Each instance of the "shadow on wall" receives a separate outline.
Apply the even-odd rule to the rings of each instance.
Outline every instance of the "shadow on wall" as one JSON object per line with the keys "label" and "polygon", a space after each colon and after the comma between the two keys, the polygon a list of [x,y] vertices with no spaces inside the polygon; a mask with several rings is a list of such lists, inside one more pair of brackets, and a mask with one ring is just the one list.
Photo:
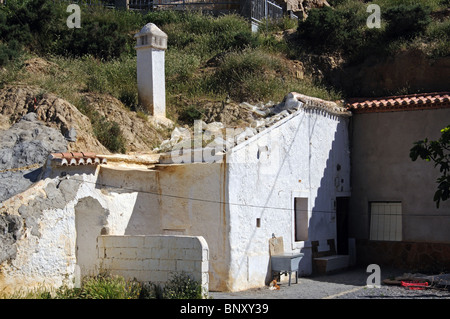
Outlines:
{"label": "shadow on wall", "polygon": [[[282,172],[285,167],[291,165],[288,162],[288,156],[283,156],[283,157],[275,159],[275,161],[280,160],[277,164],[278,166],[276,172],[270,172],[270,175],[273,175],[272,184],[269,192],[265,194],[266,198],[265,202],[261,204],[262,209],[260,213],[256,212],[261,208],[246,208],[254,210],[254,215],[259,216],[260,220],[270,219],[270,216],[273,212],[271,201],[277,194],[278,189],[276,189],[276,185],[282,183]],[[253,267],[249,264],[253,261],[247,257],[249,251],[250,251],[252,243],[256,242],[258,228],[253,228],[252,232],[247,240],[246,238],[247,244],[244,250],[246,252],[238,262],[238,268],[243,269],[247,268],[250,269],[254,268],[260,271],[261,267]],[[292,141],[287,145],[283,145],[286,154],[290,154],[297,140],[303,122],[308,120],[306,114],[303,114],[299,124],[296,127],[294,132],[292,132]],[[263,258],[257,259],[253,263],[267,262],[265,281],[266,284],[273,280],[272,275],[272,268],[270,259]],[[267,254],[269,254],[269,244],[270,234],[276,234],[276,230],[273,229],[267,233]],[[258,166],[261,163],[259,158]],[[288,214],[292,213],[288,210]],[[245,263],[249,263],[247,267]],[[256,168],[260,170],[262,168]],[[285,205],[289,207],[289,204]]]}
{"label": "shadow on wall", "polygon": [[[315,185],[316,181],[310,179],[310,190],[317,189],[317,194],[314,201],[309,208],[311,212],[309,217],[308,230],[308,239],[305,243],[305,247],[300,250],[305,255],[300,261],[299,268],[305,271],[314,273],[314,254],[311,241],[319,241],[318,251],[328,252],[328,254],[335,254],[337,249],[337,254],[348,254],[348,237],[347,233],[348,199],[350,195],[350,161],[348,131],[349,121],[344,118],[340,119],[333,115],[325,114],[321,114],[331,119],[335,118],[338,122],[333,140],[329,141],[314,139],[314,134],[316,130],[324,128],[322,127],[316,128],[317,118],[310,122],[309,135],[309,143],[310,147],[309,156],[309,162],[310,172],[321,171],[320,165],[326,157],[321,157],[320,149],[326,146],[327,141],[331,143],[319,185]],[[328,240],[334,239],[335,247],[331,247]],[[314,194],[311,194],[311,198],[314,198]]]}

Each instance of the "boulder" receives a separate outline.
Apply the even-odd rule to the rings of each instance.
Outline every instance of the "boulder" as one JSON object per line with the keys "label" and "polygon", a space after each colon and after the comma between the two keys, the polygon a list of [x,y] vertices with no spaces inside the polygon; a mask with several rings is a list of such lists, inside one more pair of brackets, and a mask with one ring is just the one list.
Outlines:
{"label": "boulder", "polygon": [[40,167],[46,162],[49,153],[56,152],[67,152],[68,142],[60,132],[59,130],[46,126],[43,122],[39,121],[36,113],[28,113],[19,121],[6,130],[0,131],[0,202],[28,188],[32,183],[36,181],[40,171]]}

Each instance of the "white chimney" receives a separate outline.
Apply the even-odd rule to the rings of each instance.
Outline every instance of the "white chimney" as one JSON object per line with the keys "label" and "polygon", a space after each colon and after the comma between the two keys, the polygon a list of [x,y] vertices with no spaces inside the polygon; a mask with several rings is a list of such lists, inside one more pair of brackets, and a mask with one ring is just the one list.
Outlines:
{"label": "white chimney", "polygon": [[137,43],[135,47],[137,51],[137,74],[138,96],[140,104],[148,109],[149,113],[155,117],[166,117],[165,77],[165,51],[167,48],[167,35],[162,31],[153,23],[147,23],[135,36]]}

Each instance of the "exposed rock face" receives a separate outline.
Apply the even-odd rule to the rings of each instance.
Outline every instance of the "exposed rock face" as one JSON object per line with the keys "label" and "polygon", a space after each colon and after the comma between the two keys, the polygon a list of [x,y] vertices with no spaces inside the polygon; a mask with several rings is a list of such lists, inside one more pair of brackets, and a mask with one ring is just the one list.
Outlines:
{"label": "exposed rock face", "polygon": [[139,117],[136,113],[124,108],[121,102],[112,96],[102,95],[95,93],[85,93],[84,97],[88,103],[92,105],[99,114],[106,117],[109,120],[117,122],[121,128],[122,134],[126,141],[126,146],[127,152],[149,151],[158,143],[163,140],[162,133],[166,127],[163,124],[159,130],[156,124],[152,124],[149,120]]}
{"label": "exposed rock face", "polygon": [[36,113],[37,119],[42,121],[48,126],[58,129],[62,135],[67,137],[73,140],[74,134],[74,129],[76,132],[76,141],[68,143],[68,149],[73,151],[86,150],[99,153],[109,153],[107,149],[95,138],[90,120],[78,110],[75,106],[64,100],[52,94],[43,93],[39,88],[29,87],[8,87],[0,91],[0,114],[9,119],[10,123],[16,123],[21,117],[30,112]]}
{"label": "exposed rock face", "polygon": [[300,18],[305,19],[307,16],[308,10],[312,8],[320,8],[326,6],[330,6],[326,0],[276,0],[275,2],[280,5],[286,10],[290,10],[297,14]]}
{"label": "exposed rock face", "polygon": [[35,181],[39,173],[39,167],[44,164],[50,152],[65,152],[67,149],[68,142],[58,130],[47,126],[42,122],[37,120],[37,113],[27,113],[22,119],[7,130],[1,131],[0,138],[0,202],[26,189]]}
{"label": "exposed rock face", "polygon": [[[0,91],[0,129],[7,129],[11,123],[17,122],[21,117],[30,112],[37,113],[37,119],[42,121],[48,126],[58,129],[68,142],[68,151],[78,152],[83,151],[93,152],[99,154],[111,154],[96,138],[90,119],[79,111],[75,106],[53,94],[45,93],[39,88],[27,86],[26,87],[10,86]],[[126,148],[127,152],[144,151],[149,151],[157,144],[163,140],[164,128],[159,129],[148,120],[125,108],[121,102],[112,96],[94,93],[86,93],[81,96],[89,106],[109,121],[114,121],[118,123],[126,142]]]}
{"label": "exposed rock face", "polygon": [[15,243],[22,236],[22,232],[23,222],[21,216],[13,215],[0,215],[0,264],[4,261],[12,258],[16,255],[17,249]]}

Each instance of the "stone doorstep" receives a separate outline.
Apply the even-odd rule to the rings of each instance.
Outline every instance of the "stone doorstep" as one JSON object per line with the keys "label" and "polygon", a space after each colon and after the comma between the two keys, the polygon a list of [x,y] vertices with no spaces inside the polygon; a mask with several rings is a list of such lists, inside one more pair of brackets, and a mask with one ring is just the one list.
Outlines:
{"label": "stone doorstep", "polygon": [[347,268],[349,265],[349,255],[333,255],[329,256],[326,256],[322,257],[314,258],[314,263],[316,267],[318,273],[323,274],[338,270]]}

